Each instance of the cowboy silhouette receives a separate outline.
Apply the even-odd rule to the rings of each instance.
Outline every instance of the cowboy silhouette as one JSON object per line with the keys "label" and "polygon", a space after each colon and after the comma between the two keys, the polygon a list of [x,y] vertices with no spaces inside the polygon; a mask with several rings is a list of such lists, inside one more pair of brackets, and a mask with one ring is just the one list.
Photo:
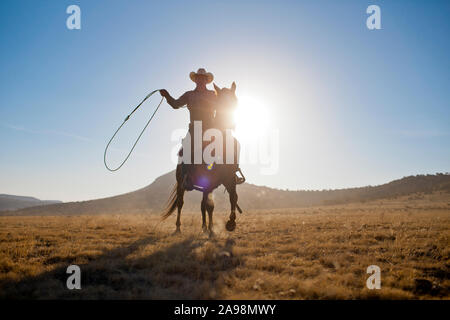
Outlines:
{"label": "cowboy silhouette", "polygon": [[[167,103],[174,109],[178,109],[186,105],[190,114],[190,121],[187,136],[190,135],[190,141],[197,141],[196,137],[194,137],[194,122],[200,121],[202,125],[202,138],[204,131],[221,125],[215,123],[215,115],[218,101],[217,96],[215,91],[209,90],[206,86],[213,81],[214,77],[212,73],[206,71],[204,68],[200,68],[197,72],[192,72],[189,74],[190,78],[196,85],[195,89],[186,92],[177,99],[173,98],[166,89],[161,89],[160,93],[162,97],[166,98]],[[189,172],[185,163],[182,162],[183,173],[187,175],[187,183],[190,182]],[[203,148],[203,146],[197,146],[193,143],[191,143],[191,157],[193,157],[196,148],[200,147]],[[180,149],[179,156],[183,155],[183,149]],[[237,181],[240,182],[242,178],[236,176]],[[240,171],[238,165],[236,165],[236,171]],[[192,158],[190,163],[193,163]]]}

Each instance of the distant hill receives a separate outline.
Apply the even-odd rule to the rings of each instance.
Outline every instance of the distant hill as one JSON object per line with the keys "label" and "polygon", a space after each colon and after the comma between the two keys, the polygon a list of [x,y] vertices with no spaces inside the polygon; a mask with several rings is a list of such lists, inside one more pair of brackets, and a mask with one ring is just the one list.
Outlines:
{"label": "distant hill", "polygon": [[[319,205],[339,204],[397,197],[417,193],[431,193],[437,191],[450,192],[450,174],[437,174],[435,175],[424,175],[410,176],[381,185],[334,190],[308,191],[294,191],[282,190],[245,183],[238,186],[239,204],[243,210],[286,208],[294,208]],[[148,186],[136,191],[112,197],[88,201],[61,203],[23,209],[15,211],[0,212],[0,215],[67,215],[100,214],[153,213],[159,213],[164,207],[175,182],[175,172],[172,171],[161,176]],[[200,211],[201,192],[196,191],[185,193],[185,203],[183,209],[187,211]],[[216,210],[229,210],[228,194],[224,192],[224,188],[220,187],[214,193],[214,198]]]}
{"label": "distant hill", "polygon": [[49,205],[47,204],[61,203],[61,201],[53,200],[41,200],[33,197],[25,196],[10,195],[6,194],[0,194],[0,211],[9,210],[14,210],[19,209],[36,206]]}

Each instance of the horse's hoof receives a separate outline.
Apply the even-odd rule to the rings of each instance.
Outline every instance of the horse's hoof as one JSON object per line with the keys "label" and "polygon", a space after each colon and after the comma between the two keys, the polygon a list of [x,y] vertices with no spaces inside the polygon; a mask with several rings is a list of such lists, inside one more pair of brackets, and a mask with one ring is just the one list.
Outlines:
{"label": "horse's hoof", "polygon": [[226,230],[229,231],[234,231],[236,227],[236,222],[233,220],[229,220],[226,224]]}
{"label": "horse's hoof", "polygon": [[209,232],[209,237],[210,239],[215,237],[215,233],[212,231]]}
{"label": "horse's hoof", "polygon": [[173,235],[177,235],[181,234],[181,230],[180,229],[176,229],[173,233]]}
{"label": "horse's hoof", "polygon": [[205,226],[204,228],[203,226],[202,231],[204,234],[208,233],[208,230]]}

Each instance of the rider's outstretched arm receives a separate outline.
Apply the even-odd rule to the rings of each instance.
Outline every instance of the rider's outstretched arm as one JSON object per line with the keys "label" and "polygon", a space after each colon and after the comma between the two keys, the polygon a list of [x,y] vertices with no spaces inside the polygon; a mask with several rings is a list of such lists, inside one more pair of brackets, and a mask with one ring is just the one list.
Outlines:
{"label": "rider's outstretched arm", "polygon": [[177,99],[175,99],[169,94],[167,90],[163,89],[159,91],[161,95],[162,96],[166,98],[167,102],[172,108],[177,109],[187,104],[188,100],[188,92],[184,93],[182,96]]}

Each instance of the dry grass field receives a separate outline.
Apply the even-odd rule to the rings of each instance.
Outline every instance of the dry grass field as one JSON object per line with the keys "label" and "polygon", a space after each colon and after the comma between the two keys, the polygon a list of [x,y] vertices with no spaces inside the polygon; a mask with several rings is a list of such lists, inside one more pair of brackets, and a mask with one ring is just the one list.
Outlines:
{"label": "dry grass field", "polygon": [[[175,227],[175,215],[159,225],[159,217],[151,214],[132,215],[0,217],[0,298],[63,299],[355,299],[450,299],[450,197],[448,193],[416,195],[396,199],[344,205],[315,207],[300,209],[247,212],[239,216],[235,233],[225,232],[224,225],[228,215],[224,212],[215,212],[216,238],[210,239],[201,233],[201,217],[199,212],[182,214],[182,235],[171,235]],[[75,263],[81,267],[81,290],[66,290],[66,267]],[[381,269],[381,290],[368,290],[365,285],[367,277],[366,270],[369,265],[378,265]]]}

